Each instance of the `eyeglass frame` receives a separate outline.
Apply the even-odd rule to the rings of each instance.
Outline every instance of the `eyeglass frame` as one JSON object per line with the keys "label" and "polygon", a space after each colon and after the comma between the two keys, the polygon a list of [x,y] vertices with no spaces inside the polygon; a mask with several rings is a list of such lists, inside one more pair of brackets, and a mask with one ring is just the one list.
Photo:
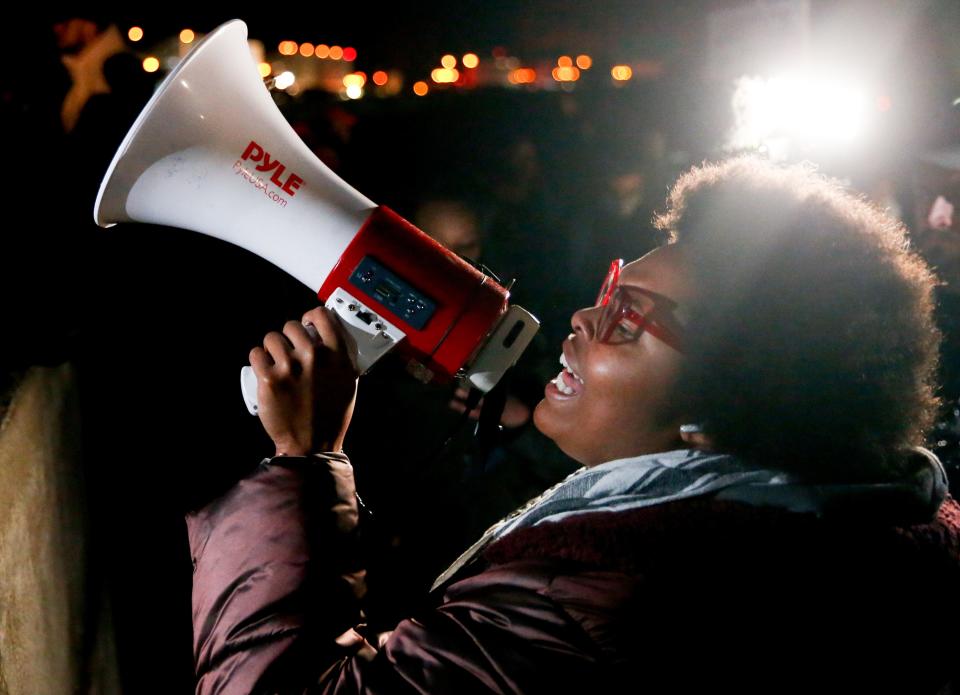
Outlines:
{"label": "eyeglass frame", "polygon": [[[611,336],[623,319],[627,319],[637,326],[624,342],[631,342],[640,338],[644,332],[648,332],[655,337],[682,354],[684,353],[682,333],[681,327],[674,321],[675,328],[666,325],[666,312],[671,310],[677,305],[674,301],[660,294],[644,288],[620,285],[620,273],[624,263],[623,259],[614,259],[611,264],[594,306],[603,310],[597,323],[596,339],[609,345]],[[644,313],[636,310],[630,295],[643,295],[653,302],[653,309]]]}

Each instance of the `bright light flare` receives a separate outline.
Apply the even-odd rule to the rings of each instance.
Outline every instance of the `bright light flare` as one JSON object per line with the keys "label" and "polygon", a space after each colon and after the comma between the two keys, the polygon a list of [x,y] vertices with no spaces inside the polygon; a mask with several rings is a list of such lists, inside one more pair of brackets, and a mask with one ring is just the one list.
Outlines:
{"label": "bright light flare", "polygon": [[142,66],[144,71],[151,73],[155,72],[159,69],[160,65],[159,59],[153,56],[149,56],[142,61]]}
{"label": "bright light flare", "polygon": [[295,75],[290,71],[285,71],[277,76],[274,83],[276,88],[283,90],[287,89],[293,85],[295,81]]}
{"label": "bright light flare", "polygon": [[358,99],[362,97],[363,93],[363,88],[356,84],[351,84],[346,86],[345,92],[347,97],[351,99]]}
{"label": "bright light flare", "polygon": [[450,54],[445,54],[441,59],[441,63],[442,67],[449,70],[455,68],[457,63],[456,57]]}
{"label": "bright light flare", "polygon": [[732,102],[735,118],[735,129],[729,145],[735,149],[764,148],[786,154],[785,149],[796,145],[811,147],[850,145],[860,138],[865,128],[870,104],[865,90],[858,85],[831,77],[817,78],[807,75],[788,75],[771,78],[743,77],[738,81]]}
{"label": "bright light flare", "polygon": [[144,34],[143,29],[138,26],[132,26],[128,31],[128,37],[130,41],[135,42],[139,41],[143,38]]}
{"label": "bright light flare", "polygon": [[615,81],[627,81],[631,79],[633,75],[633,69],[628,65],[614,65],[611,70],[611,75]]}
{"label": "bright light flare", "polygon": [[474,53],[467,53],[462,56],[462,63],[465,68],[472,69],[477,68],[479,64],[479,57]]}

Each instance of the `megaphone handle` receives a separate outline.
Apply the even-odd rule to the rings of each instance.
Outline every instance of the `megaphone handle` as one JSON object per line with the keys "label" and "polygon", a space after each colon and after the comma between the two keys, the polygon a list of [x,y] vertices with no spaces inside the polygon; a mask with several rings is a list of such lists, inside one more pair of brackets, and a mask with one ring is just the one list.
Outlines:
{"label": "megaphone handle", "polygon": [[252,367],[250,365],[242,367],[240,374],[240,381],[242,396],[247,409],[250,414],[256,416],[259,410],[257,391],[258,385],[258,381]]}
{"label": "megaphone handle", "polygon": [[[340,322],[344,333],[344,348],[358,373],[365,373],[373,364],[401,341],[405,333],[384,317],[378,315],[361,301],[342,288],[337,287],[324,304],[330,309]],[[241,390],[246,407],[251,415],[258,415],[257,388],[257,378],[251,366],[241,368]],[[312,326],[306,326],[307,330],[317,339],[316,329]]]}

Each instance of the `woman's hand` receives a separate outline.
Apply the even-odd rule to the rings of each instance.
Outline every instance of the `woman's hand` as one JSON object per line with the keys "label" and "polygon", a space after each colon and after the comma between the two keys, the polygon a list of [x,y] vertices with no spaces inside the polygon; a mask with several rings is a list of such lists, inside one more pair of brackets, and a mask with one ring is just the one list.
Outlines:
{"label": "woman's hand", "polygon": [[322,451],[340,451],[352,416],[357,388],[357,376],[348,354],[348,340],[337,318],[322,306],[303,314],[302,322],[288,321],[281,332],[271,332],[264,339],[263,346],[252,349],[248,358],[258,378],[259,417],[267,433],[275,443],[277,455],[300,456]]}
{"label": "woman's hand", "polygon": [[[517,428],[523,426],[530,420],[531,410],[524,402],[508,394],[500,420],[500,424],[507,429]],[[462,414],[466,411],[467,399],[469,395],[469,389],[458,387],[448,404],[448,408]],[[470,412],[468,416],[471,420],[478,420],[483,403],[482,397],[475,407]]]}

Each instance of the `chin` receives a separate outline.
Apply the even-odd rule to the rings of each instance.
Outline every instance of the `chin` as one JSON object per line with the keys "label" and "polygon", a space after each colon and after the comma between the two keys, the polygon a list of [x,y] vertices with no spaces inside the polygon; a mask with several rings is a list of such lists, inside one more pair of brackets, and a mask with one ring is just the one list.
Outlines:
{"label": "chin", "polygon": [[540,401],[533,412],[533,423],[537,430],[553,441],[562,452],[576,461],[584,465],[592,465],[582,453],[569,449],[569,439],[565,436],[566,430],[549,411],[550,406],[545,399]]}

